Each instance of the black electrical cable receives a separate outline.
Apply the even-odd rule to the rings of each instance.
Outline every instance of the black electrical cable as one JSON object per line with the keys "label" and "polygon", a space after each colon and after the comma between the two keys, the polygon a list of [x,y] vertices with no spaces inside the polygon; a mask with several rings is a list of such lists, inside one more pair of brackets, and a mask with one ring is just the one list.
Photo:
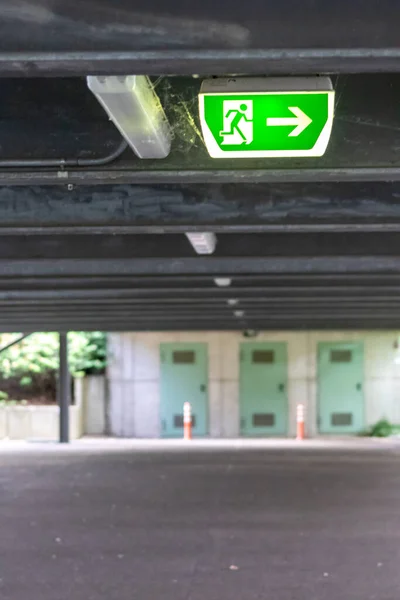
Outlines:
{"label": "black electrical cable", "polygon": [[128,143],[124,140],[122,140],[118,147],[114,151],[107,155],[102,157],[91,159],[61,159],[20,159],[0,160],[0,168],[39,168],[56,167],[60,169],[72,167],[91,167],[107,165],[117,159],[128,147]]}
{"label": "black electrical cable", "polygon": [[112,162],[122,155],[124,151],[128,148],[128,143],[123,139],[118,147],[114,151],[109,154],[105,156],[93,159],[76,159],[77,165],[75,166],[99,166],[106,165]]}

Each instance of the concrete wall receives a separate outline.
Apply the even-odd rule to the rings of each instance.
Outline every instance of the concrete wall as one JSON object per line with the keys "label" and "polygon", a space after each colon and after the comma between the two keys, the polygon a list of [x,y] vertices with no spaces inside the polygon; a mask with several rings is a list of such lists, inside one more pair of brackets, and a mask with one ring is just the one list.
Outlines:
{"label": "concrete wall", "polygon": [[[59,436],[59,407],[54,405],[44,405],[42,406],[0,406],[0,439],[8,438],[14,440],[34,439],[47,440],[57,440]],[[105,376],[92,376],[81,379],[75,380],[75,404],[70,407],[70,439],[76,439],[85,434],[94,435],[103,435],[106,431],[106,387]]]}
{"label": "concrete wall", "polygon": [[[209,367],[209,429],[211,437],[235,437],[239,435],[239,344],[245,340],[240,332],[191,332],[185,333],[117,333],[109,335],[110,359],[108,372],[109,384],[109,406],[110,432],[116,436],[155,437],[160,436],[159,409],[159,389],[160,371],[159,346],[161,342],[204,342],[208,344]],[[394,363],[394,345],[398,336],[397,332],[336,332],[274,332],[262,333],[253,341],[283,341],[287,343],[288,353],[288,383],[290,435],[295,435],[295,413],[297,403],[303,403],[306,407],[308,435],[316,435],[317,376],[317,346],[319,341],[364,341],[364,384],[366,425],[375,423],[381,416],[400,424],[400,366]]]}
{"label": "concrete wall", "polygon": [[91,435],[104,435],[107,429],[106,416],[106,382],[104,376],[90,376],[75,380],[75,397],[77,402],[82,408],[82,429],[84,434]]}
{"label": "concrete wall", "polygon": [[[59,436],[59,411],[58,406],[13,406],[3,407],[0,407],[0,439],[23,440],[57,440]],[[76,439],[82,436],[82,419],[81,408],[78,406],[70,406],[70,439]]]}

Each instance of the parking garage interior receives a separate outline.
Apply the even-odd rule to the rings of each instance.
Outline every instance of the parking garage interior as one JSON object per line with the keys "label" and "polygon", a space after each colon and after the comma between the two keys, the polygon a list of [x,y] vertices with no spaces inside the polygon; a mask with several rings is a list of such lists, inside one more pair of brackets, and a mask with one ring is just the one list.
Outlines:
{"label": "parking garage interior", "polygon": [[[0,441],[0,596],[6,600],[155,600],[225,600],[271,598],[275,600],[398,599],[399,436],[376,440],[359,435],[381,419],[400,426],[399,392],[400,270],[400,81],[398,37],[399,10],[390,0],[336,0],[212,2],[97,0],[64,3],[58,0],[0,1],[0,332],[59,332],[59,411],[51,415],[51,438]],[[286,112],[264,115],[265,145],[251,156],[229,154],[228,144],[253,147],[255,92],[267,95],[308,92],[327,94],[327,115],[323,144],[303,149],[300,135],[316,120],[286,101]],[[82,428],[80,403],[70,407],[68,336],[69,331],[107,331],[109,355],[106,376],[81,382],[78,395],[91,415],[91,429]],[[220,116],[212,152],[203,95],[223,85],[244,89]],[[270,140],[282,126],[296,153],[269,147]],[[193,440],[182,440],[185,402],[191,403]],[[295,440],[299,405],[305,420],[306,440]],[[125,93],[120,103],[106,97],[111,88]],[[153,115],[141,129],[137,114]],[[35,432],[47,429],[35,420]]]}

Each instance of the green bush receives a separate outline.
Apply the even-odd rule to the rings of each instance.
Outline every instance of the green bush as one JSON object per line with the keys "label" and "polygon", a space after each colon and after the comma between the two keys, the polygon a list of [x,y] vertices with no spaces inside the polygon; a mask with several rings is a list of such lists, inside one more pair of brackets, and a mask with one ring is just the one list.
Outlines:
{"label": "green bush", "polygon": [[[58,333],[34,333],[10,348],[0,355],[0,375],[1,379],[18,378],[21,385],[28,386],[32,383],[34,376],[50,372],[57,372],[59,364],[59,346]],[[102,332],[70,332],[68,336],[69,348],[69,366],[71,374],[76,377],[84,375],[104,372],[106,364],[106,334]],[[0,335],[0,346],[10,341],[10,336]]]}
{"label": "green bush", "polygon": [[369,437],[381,437],[379,438],[388,437],[396,432],[397,428],[396,428],[386,419],[382,419],[364,431],[362,435]]}
{"label": "green bush", "polygon": [[[57,333],[34,333],[0,354],[0,386],[5,391],[0,393],[0,401],[10,398],[21,401],[28,398],[40,402],[52,402],[56,399],[57,376],[59,364],[59,337]],[[70,372],[73,377],[79,377],[88,374],[101,374],[105,371],[107,355],[106,334],[102,332],[69,332],[68,337],[68,355]],[[16,334],[1,334],[0,339],[0,346],[10,343]]]}

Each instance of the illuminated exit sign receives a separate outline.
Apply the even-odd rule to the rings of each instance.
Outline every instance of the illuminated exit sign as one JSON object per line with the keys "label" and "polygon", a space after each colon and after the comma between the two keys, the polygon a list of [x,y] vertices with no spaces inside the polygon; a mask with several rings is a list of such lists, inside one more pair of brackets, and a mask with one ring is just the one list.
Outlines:
{"label": "illuminated exit sign", "polygon": [[332,127],[334,112],[334,93],[330,79],[326,77],[298,78],[237,78],[204,80],[199,97],[200,118],[203,136],[209,155],[215,158],[299,157],[315,157],[323,155],[328,145]]}

